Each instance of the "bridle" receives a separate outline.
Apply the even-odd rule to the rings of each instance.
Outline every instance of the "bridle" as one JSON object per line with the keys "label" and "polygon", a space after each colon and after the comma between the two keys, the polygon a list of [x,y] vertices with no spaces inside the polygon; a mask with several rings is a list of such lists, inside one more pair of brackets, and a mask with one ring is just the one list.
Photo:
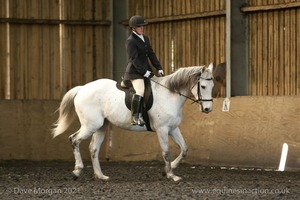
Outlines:
{"label": "bridle", "polygon": [[[202,107],[202,102],[207,102],[211,101],[212,103],[213,99],[203,99],[201,94],[200,83],[200,79],[202,79],[207,81],[211,81],[214,79],[212,78],[204,78],[200,76],[196,83],[191,87],[191,91],[195,86],[197,83],[197,93],[198,99],[195,99],[185,95],[177,91],[174,91],[181,96],[182,96],[194,102],[191,103],[197,103],[201,105]],[[169,90],[171,90],[168,87],[152,79],[150,79],[150,80],[163,87]]]}
{"label": "bridle", "polygon": [[[193,100],[194,102],[192,103],[197,103],[201,105],[202,105],[202,102],[209,102],[211,101],[212,103],[213,99],[203,99],[201,93],[200,79],[202,79],[207,81],[211,81],[214,79],[212,78],[205,78],[199,77],[198,81],[197,82],[197,94],[198,98],[197,100]],[[190,89],[192,90],[193,88],[196,84]]]}

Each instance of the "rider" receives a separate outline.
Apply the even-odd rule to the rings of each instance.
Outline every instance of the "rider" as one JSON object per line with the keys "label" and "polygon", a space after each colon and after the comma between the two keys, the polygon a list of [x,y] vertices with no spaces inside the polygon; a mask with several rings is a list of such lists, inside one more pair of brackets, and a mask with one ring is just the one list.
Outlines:
{"label": "rider", "polygon": [[137,92],[133,95],[131,105],[132,125],[137,125],[144,126],[145,123],[142,116],[141,110],[143,99],[145,87],[144,83],[144,79],[149,78],[152,72],[148,59],[149,59],[152,65],[157,69],[160,76],[163,76],[164,74],[162,67],[155,54],[151,46],[149,39],[146,35],[143,35],[144,31],[144,26],[148,24],[142,16],[135,15],[130,18],[129,22],[129,26],[132,31],[126,42],[125,46],[127,51],[128,57],[128,61],[124,77],[124,80],[131,80],[134,89]]}

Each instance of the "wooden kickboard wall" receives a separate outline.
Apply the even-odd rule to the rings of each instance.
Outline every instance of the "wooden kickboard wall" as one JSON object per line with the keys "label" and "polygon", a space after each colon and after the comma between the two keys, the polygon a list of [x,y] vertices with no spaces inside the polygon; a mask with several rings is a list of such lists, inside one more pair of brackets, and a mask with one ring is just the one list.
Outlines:
{"label": "wooden kickboard wall", "polygon": [[[183,135],[189,148],[189,152],[185,162],[205,165],[257,167],[268,168],[278,168],[283,143],[290,145],[287,161],[287,169],[300,169],[300,103],[300,96],[291,97],[239,97],[231,98],[230,112],[222,112],[223,98],[214,99],[214,111],[208,114],[201,113],[196,104],[191,104],[187,101],[184,107],[184,120],[180,127]],[[11,101],[1,100],[0,105],[1,114],[0,125],[0,160],[22,159],[31,160],[74,160],[71,145],[68,139],[69,135],[78,130],[80,124],[76,121],[66,133],[52,140],[50,132],[52,124],[56,121],[58,114],[53,112],[59,107],[59,101],[54,100],[50,101],[27,101],[15,100]],[[161,160],[161,152],[156,134],[152,132],[130,132],[112,126],[108,133],[100,154],[100,159],[105,160],[107,156],[114,161]],[[82,143],[80,149],[84,160],[91,160],[88,148],[90,139]],[[179,153],[179,149],[174,143],[170,142],[172,159]],[[112,146],[107,145],[112,138]]]}

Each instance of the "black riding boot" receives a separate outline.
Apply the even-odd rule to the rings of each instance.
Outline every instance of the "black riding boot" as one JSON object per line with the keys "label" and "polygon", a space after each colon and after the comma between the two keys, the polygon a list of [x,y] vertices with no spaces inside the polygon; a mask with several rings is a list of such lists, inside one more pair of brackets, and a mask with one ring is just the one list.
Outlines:
{"label": "black riding boot", "polygon": [[144,126],[145,124],[145,123],[142,116],[141,112],[142,102],[143,97],[138,95],[133,95],[131,105],[132,121],[132,123],[130,124],[135,125]]}

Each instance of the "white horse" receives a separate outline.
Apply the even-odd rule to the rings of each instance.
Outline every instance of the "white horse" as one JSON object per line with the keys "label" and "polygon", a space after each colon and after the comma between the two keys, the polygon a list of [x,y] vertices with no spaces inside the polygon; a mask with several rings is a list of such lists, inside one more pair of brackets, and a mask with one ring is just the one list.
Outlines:
{"label": "white horse", "polygon": [[[99,179],[106,180],[110,178],[102,173],[98,157],[100,148],[105,136],[106,126],[110,123],[122,128],[134,131],[147,131],[146,127],[136,126],[131,125],[131,113],[124,103],[125,93],[116,88],[116,82],[109,79],[100,79],[81,86],[75,87],[67,92],[63,98],[59,108],[59,116],[52,133],[54,138],[63,133],[70,125],[77,115],[81,125],[80,129],[69,137],[72,144],[75,161],[75,167],[73,171],[75,178],[79,176],[84,166],[82,160],[79,149],[80,142],[92,136],[92,139],[89,146],[95,177]],[[164,77],[152,77],[152,89],[154,101],[153,106],[148,112],[152,130],[156,131],[162,152],[162,156],[165,162],[165,170],[167,177],[176,181],[182,179],[178,176],[174,175],[173,171],[187,154],[188,149],[180,131],[179,126],[183,118],[182,115],[183,106],[187,98],[199,103],[201,111],[207,113],[212,112],[212,95],[213,81],[212,70],[213,66],[211,63],[208,67],[204,66],[188,67],[179,69],[174,73]],[[179,146],[181,150],[180,154],[175,160],[171,162],[168,140],[169,135]],[[191,93],[195,99],[190,97]]]}

